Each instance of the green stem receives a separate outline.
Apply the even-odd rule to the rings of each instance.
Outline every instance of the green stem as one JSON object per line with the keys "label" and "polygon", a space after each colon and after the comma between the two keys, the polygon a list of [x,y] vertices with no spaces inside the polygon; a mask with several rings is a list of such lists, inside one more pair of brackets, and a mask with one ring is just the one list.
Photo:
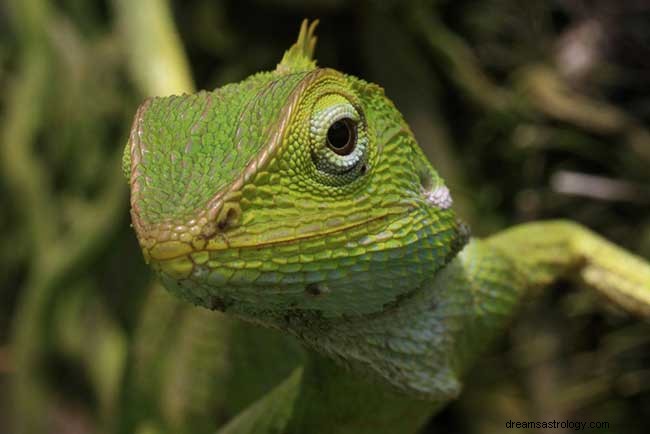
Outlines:
{"label": "green stem", "polygon": [[114,9],[118,23],[124,36],[124,45],[132,75],[142,93],[148,96],[165,95],[176,93],[193,92],[194,88],[189,66],[185,56],[180,38],[174,26],[173,19],[169,5],[166,0],[140,0],[135,2],[127,0],[114,0]]}

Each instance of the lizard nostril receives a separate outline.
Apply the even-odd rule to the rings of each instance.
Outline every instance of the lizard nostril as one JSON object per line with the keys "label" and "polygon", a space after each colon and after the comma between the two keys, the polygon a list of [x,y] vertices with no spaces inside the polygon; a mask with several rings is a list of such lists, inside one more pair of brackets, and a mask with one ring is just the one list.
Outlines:
{"label": "lizard nostril", "polygon": [[238,204],[229,202],[224,204],[216,220],[216,224],[218,229],[222,231],[232,228],[238,225],[240,220],[241,214],[241,209]]}

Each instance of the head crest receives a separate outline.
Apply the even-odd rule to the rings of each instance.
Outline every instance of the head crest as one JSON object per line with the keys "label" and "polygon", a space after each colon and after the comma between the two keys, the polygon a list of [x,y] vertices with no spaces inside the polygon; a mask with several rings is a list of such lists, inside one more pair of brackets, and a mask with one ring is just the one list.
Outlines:
{"label": "head crest", "polygon": [[309,23],[307,19],[303,19],[297,41],[286,51],[281,61],[276,67],[276,71],[283,73],[306,71],[316,68],[316,61],[313,57],[313,55],[317,39],[314,33],[319,21],[315,20]]}

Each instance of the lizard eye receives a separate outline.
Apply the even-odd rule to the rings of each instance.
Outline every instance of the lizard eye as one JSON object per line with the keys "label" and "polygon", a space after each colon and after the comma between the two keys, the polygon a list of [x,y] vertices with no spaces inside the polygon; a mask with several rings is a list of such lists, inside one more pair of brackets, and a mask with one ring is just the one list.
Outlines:
{"label": "lizard eye", "polygon": [[312,152],[312,159],[316,167],[318,179],[329,185],[342,185],[366,174],[366,167],[368,144],[368,135],[364,117],[360,108],[354,105],[346,98],[340,95],[329,95],[316,104],[310,122],[310,128]]}
{"label": "lizard eye", "polygon": [[336,121],[330,126],[327,132],[327,144],[329,148],[337,154],[345,156],[353,152],[356,145],[357,135],[357,127],[355,122],[349,118],[344,118]]}

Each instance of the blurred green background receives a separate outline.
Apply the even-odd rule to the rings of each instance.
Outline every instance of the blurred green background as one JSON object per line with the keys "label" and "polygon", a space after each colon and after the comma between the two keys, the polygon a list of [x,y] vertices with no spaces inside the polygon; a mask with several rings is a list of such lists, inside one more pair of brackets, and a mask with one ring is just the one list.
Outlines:
{"label": "blurred green background", "polygon": [[[320,0],[172,1],[5,0],[0,5],[0,296],[0,433],[208,433],[219,418],[211,374],[215,358],[213,313],[192,308],[170,298],[153,283],[129,225],[127,185],[120,172],[121,153],[136,108],[147,94],[191,87],[211,89],[273,67],[295,38],[302,18],[319,18],[317,56],[319,63],[381,84],[404,114],[425,151],[454,192],[458,211],[479,236],[531,219],[565,217],[579,221],[638,254],[650,259],[650,1],[638,0],[613,2],[605,0],[359,1]],[[612,433],[643,433],[650,422],[650,326],[625,315],[573,284],[564,283],[528,302],[507,333],[467,380],[464,394],[431,422],[424,432],[500,433],[508,421],[579,420],[608,422]]]}

